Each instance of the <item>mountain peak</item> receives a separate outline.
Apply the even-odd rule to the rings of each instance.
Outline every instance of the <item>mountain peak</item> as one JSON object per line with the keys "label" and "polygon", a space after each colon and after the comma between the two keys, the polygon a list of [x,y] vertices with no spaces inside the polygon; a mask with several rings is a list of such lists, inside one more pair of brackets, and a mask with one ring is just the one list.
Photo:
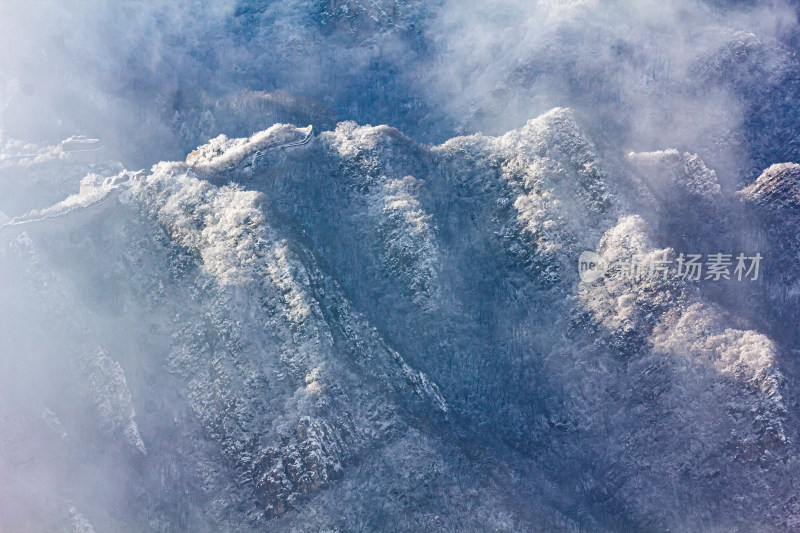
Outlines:
{"label": "mountain peak", "polygon": [[777,208],[787,207],[792,208],[800,207],[800,165],[793,163],[782,163],[772,165],[761,174],[754,183],[743,189],[739,194],[745,199],[763,205],[767,205]]}

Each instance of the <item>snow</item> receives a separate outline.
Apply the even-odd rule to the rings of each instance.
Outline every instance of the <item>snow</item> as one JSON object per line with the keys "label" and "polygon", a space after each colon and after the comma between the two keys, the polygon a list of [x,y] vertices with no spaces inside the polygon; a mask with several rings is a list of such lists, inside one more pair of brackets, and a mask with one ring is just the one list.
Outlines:
{"label": "snow", "polygon": [[687,152],[681,153],[674,149],[660,151],[636,153],[632,152],[627,155],[629,160],[647,182],[653,183],[656,188],[663,191],[667,187],[672,186],[680,188],[685,193],[710,201],[719,196],[721,189],[714,170],[709,169],[697,154],[692,154]]}
{"label": "snow", "polygon": [[213,173],[231,169],[240,165],[247,159],[255,157],[266,149],[294,146],[307,142],[311,137],[313,127],[299,128],[292,125],[282,124],[276,124],[268,129],[254,134],[250,137],[230,139],[226,135],[221,135],[211,140],[206,144],[199,147],[187,156],[186,162],[189,167],[197,171]]}
{"label": "snow", "polygon": [[135,418],[135,413],[130,392],[124,372],[119,363],[110,358],[104,350],[98,349],[94,355],[87,358],[86,363],[86,369],[91,385],[91,389],[96,407],[101,421],[101,428],[108,433],[120,433],[123,440],[138,451],[141,455],[146,456],[147,452],[145,445],[141,438]]}

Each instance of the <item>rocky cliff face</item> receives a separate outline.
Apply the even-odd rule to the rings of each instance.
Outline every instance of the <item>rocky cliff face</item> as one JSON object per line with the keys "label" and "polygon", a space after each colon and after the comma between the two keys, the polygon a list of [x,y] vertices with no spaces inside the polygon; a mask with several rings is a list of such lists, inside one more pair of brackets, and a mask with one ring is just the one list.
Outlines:
{"label": "rocky cliff face", "polygon": [[[794,283],[765,270],[766,285],[686,280],[674,269],[679,253],[712,253],[729,238],[715,229],[731,205],[766,213],[764,231],[784,236],[796,203],[793,165],[773,167],[737,197],[720,191],[715,174],[695,155],[673,151],[629,155],[628,160],[606,161],[568,109],[555,109],[502,136],[461,136],[436,146],[421,144],[390,127],[343,123],[324,133],[282,124],[243,139],[214,138],[181,162],[162,162],[140,175],[124,172],[56,205],[16,219],[1,229],[2,294],[0,401],[3,489],[0,517],[13,528],[72,530],[432,530],[788,530],[800,521],[796,499],[797,388],[790,339],[756,311],[767,307],[774,318],[792,308],[794,299],[774,304],[774,287]],[[662,199],[682,199],[707,209],[691,240],[682,239],[686,220],[663,223],[687,205]],[[595,282],[581,281],[576,263],[582,251],[596,251],[610,266]],[[673,262],[655,277],[626,277],[623,265],[633,257],[649,262]],[[730,306],[729,287],[746,287],[755,308]]]}

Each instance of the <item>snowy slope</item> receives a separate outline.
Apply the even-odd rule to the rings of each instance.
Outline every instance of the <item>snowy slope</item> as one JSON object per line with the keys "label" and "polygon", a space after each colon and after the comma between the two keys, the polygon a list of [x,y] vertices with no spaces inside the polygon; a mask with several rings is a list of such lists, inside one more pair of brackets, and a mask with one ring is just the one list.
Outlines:
{"label": "snowy slope", "polygon": [[[713,285],[688,283],[671,274],[658,279],[627,280],[616,271],[628,255],[676,258],[675,227],[656,224],[677,207],[657,200],[682,194],[714,206],[740,199],[721,195],[713,173],[695,155],[666,151],[606,162],[568,109],[555,109],[500,137],[473,135],[430,147],[389,128],[343,123],[324,133],[280,124],[246,139],[215,138],[180,162],[161,162],[145,173],[86,179],[81,195],[2,229],[3,296],[2,349],[13,356],[3,359],[0,413],[6,429],[0,448],[8,480],[2,513],[13,524],[122,530],[315,529],[413,530],[702,529],[715,526],[783,530],[798,520],[792,498],[798,423],[787,407],[798,395],[783,339],[748,312],[730,312]],[[771,169],[741,197],[791,210],[791,166]],[[596,250],[614,266],[594,284],[579,280],[576,261],[583,250]],[[698,244],[712,250],[717,235],[700,227]],[[25,490],[29,479],[49,479],[47,491]],[[77,472],[57,467],[68,457],[81,466]],[[23,368],[13,360],[35,354]]]}

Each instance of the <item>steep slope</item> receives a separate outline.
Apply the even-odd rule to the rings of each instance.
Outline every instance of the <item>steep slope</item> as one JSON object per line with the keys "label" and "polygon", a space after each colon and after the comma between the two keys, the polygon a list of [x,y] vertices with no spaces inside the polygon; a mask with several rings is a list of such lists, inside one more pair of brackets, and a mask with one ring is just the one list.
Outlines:
{"label": "steep slope", "polygon": [[798,234],[796,230],[800,215],[798,202],[800,166],[793,163],[774,164],[764,171],[755,182],[738,192],[738,196],[743,202],[751,219],[756,221],[749,228],[748,237],[760,247],[771,260],[764,269],[764,304],[760,312],[769,319],[769,323],[776,336],[783,339],[788,347],[794,347],[800,336],[796,326],[800,300],[800,271],[797,265]]}
{"label": "steep slope", "polygon": [[[537,457],[556,479],[584,479],[583,505],[611,516],[609,524],[632,527],[703,527],[757,523],[778,527],[786,512],[763,506],[790,495],[790,487],[779,481],[792,453],[785,427],[786,408],[782,399],[781,349],[744,317],[728,317],[716,304],[717,290],[684,284],[672,269],[664,281],[621,282],[611,277],[592,287],[578,283],[575,261],[582,250],[595,249],[617,263],[628,255],[659,255],[658,241],[670,241],[677,231],[669,225],[652,229],[641,218],[626,216],[648,203],[633,192],[649,187],[653,198],[677,198],[675,205],[656,201],[663,213],[678,213],[691,201],[706,214],[724,210],[729,199],[721,196],[714,174],[696,156],[674,152],[632,157],[635,172],[652,179],[652,186],[617,167],[609,172],[568,111],[555,110],[502,137],[461,137],[434,149],[417,144],[391,129],[341,125],[334,134],[324,133],[306,155],[278,153],[233,179],[266,192],[271,202],[325,260],[350,296],[411,361],[436,380],[454,411],[468,427],[493,434],[525,455]],[[716,235],[710,220],[694,228],[701,251],[712,250]],[[726,510],[720,515],[689,503],[698,492]],[[718,499],[720,474],[733,486]],[[686,447],[687,435],[699,435],[700,446]],[[675,471],[690,472],[691,480],[675,482]],[[308,172],[297,161],[310,159],[316,163]],[[396,249],[414,250],[392,261]],[[670,507],[657,502],[662,494],[669,494]],[[755,488],[769,478],[770,491]],[[674,263],[677,254],[664,250]]]}
{"label": "steep slope", "polygon": [[[326,133],[279,124],[245,139],[214,138],[180,162],[161,162],[146,173],[86,177],[80,194],[0,227],[3,272],[0,398],[2,469],[15,493],[0,498],[3,520],[21,527],[87,527],[124,530],[313,529],[418,531],[489,530],[782,530],[796,526],[798,508],[792,500],[798,426],[786,405],[796,398],[795,369],[786,363],[786,348],[747,313],[722,311],[720,288],[683,279],[675,270],[678,226],[656,223],[681,209],[662,198],[683,198],[720,211],[732,199],[722,194],[714,173],[695,155],[667,151],[605,160],[568,109],[555,109],[500,137],[473,135],[433,146],[418,143],[392,128],[342,123]],[[576,262],[583,251],[596,251],[610,266],[595,282],[581,281]],[[672,262],[656,276],[625,277],[623,267],[632,258]],[[713,251],[716,235],[710,222],[693,237],[699,251]],[[766,177],[749,195],[760,198]],[[63,463],[80,464],[79,470],[52,467]]]}

